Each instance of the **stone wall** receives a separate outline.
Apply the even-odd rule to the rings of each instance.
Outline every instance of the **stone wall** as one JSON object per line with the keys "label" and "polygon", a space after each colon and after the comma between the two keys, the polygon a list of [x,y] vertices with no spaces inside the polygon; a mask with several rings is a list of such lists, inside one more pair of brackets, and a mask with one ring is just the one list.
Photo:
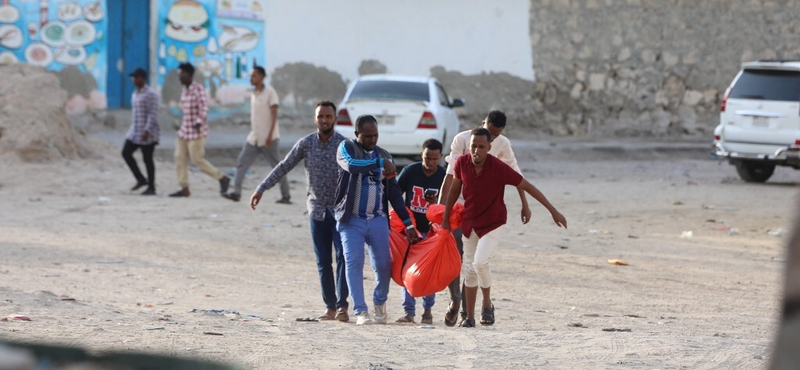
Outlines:
{"label": "stone wall", "polygon": [[551,134],[581,136],[704,136],[709,134],[717,123],[719,103],[728,85],[739,69],[741,62],[759,59],[800,59],[800,0],[531,0],[531,39],[536,79],[531,110],[536,119],[533,126]]}

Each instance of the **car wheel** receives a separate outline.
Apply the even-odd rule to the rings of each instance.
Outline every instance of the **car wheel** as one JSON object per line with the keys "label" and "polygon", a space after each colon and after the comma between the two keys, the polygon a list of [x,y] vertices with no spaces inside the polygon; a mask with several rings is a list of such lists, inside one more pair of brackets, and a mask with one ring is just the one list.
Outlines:
{"label": "car wheel", "polygon": [[741,179],[747,182],[755,182],[762,183],[768,180],[774,172],[776,165],[774,164],[766,164],[743,161],[736,163],[736,168]]}

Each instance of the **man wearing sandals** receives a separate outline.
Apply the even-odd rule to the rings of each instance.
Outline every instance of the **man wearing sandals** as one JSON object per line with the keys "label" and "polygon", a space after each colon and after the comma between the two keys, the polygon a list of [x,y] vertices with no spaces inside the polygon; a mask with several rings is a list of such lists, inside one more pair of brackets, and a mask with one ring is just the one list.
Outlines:
{"label": "man wearing sandals", "polygon": [[491,325],[495,322],[494,307],[491,301],[490,290],[492,283],[492,277],[489,262],[498,249],[507,219],[507,211],[503,201],[505,185],[512,185],[528,193],[549,211],[556,225],[567,228],[567,221],[538,189],[507,165],[488,153],[491,147],[492,134],[485,128],[472,129],[470,140],[470,153],[461,156],[456,160],[454,177],[447,198],[443,219],[443,228],[450,230],[449,216],[452,209],[462,191],[465,199],[463,217],[463,253],[462,273],[464,277],[467,318],[461,323],[461,327],[475,327],[475,303],[479,285],[483,296],[480,324]]}
{"label": "man wearing sandals", "polygon": [[[514,169],[517,173],[522,174],[509,140],[502,133],[506,126],[507,116],[499,110],[492,110],[482,122],[482,127],[487,129],[492,135],[492,145],[489,153]],[[454,173],[455,162],[458,157],[469,152],[471,130],[466,130],[455,136],[451,145],[451,152],[446,158],[447,165],[446,176],[439,194],[439,203],[445,205]],[[446,313],[444,321],[447,326],[456,326],[459,305],[461,305],[461,321],[466,319],[466,306],[462,298],[464,288],[458,275],[448,286],[451,302]],[[531,213],[524,190],[518,190],[519,195],[522,206],[520,215],[522,223],[526,224],[530,219]],[[459,252],[463,255],[462,228],[453,230]],[[463,204],[463,199],[458,200]]]}
{"label": "man wearing sandals", "polygon": [[[339,174],[339,167],[336,161],[336,153],[341,142],[345,140],[344,136],[334,131],[336,120],[336,105],[329,101],[322,101],[316,104],[314,120],[318,131],[304,137],[297,142],[283,160],[275,166],[254,192],[250,199],[250,206],[254,211],[261,199],[264,192],[285,180],[285,176],[298,164],[303,160],[306,171],[307,192],[308,196],[307,207],[310,218],[310,226],[323,298],[327,311],[318,319],[348,322],[348,288],[346,279],[344,255],[334,216],[335,192]],[[332,266],[332,256],[334,249],[337,263],[335,280]]]}
{"label": "man wearing sandals", "polygon": [[[405,195],[405,204],[411,211],[416,221],[417,229],[423,238],[428,234],[430,227],[426,212],[429,204],[436,204],[437,194],[445,176],[445,169],[438,165],[440,161],[443,147],[442,143],[435,139],[427,139],[422,146],[422,161],[405,166],[398,177],[398,184],[401,190]],[[398,323],[414,323],[416,301],[403,286],[402,290],[404,316],[397,320]],[[435,302],[435,293],[423,297],[423,305],[424,312],[421,317],[421,324],[432,324],[433,318],[431,310]]]}

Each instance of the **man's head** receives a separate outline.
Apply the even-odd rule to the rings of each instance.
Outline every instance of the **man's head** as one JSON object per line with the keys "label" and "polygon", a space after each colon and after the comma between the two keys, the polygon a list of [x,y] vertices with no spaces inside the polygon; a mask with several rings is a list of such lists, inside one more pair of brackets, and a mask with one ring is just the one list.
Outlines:
{"label": "man's head", "polygon": [[422,165],[424,169],[431,171],[437,167],[441,159],[443,146],[441,142],[435,139],[428,139],[423,143],[422,158]]}
{"label": "man's head", "polygon": [[316,104],[315,111],[315,116],[314,120],[316,124],[318,131],[325,135],[330,134],[333,130],[337,120],[336,107],[334,103],[330,101],[321,101]]}
{"label": "man's head", "polygon": [[266,72],[264,68],[260,66],[254,66],[250,78],[250,82],[252,86],[260,86],[263,82],[266,76]]}
{"label": "man's head", "polygon": [[356,131],[355,129],[356,140],[362,147],[366,151],[373,151],[378,141],[378,127],[376,118],[371,115],[361,115],[356,120]]}
{"label": "man's head", "polygon": [[483,121],[482,127],[488,129],[492,136],[492,140],[502,134],[503,131],[506,126],[506,115],[502,112],[498,110],[492,110]]}
{"label": "man's head", "polygon": [[474,165],[482,164],[486,159],[491,146],[492,134],[485,128],[481,127],[472,130],[470,138],[470,154],[472,157],[472,161]]}
{"label": "man's head", "polygon": [[140,68],[138,68],[129,74],[134,84],[137,88],[141,88],[145,85],[147,77],[147,73],[144,69]]}
{"label": "man's head", "polygon": [[194,66],[190,63],[181,63],[178,67],[180,71],[179,78],[182,85],[188,86],[192,83],[195,70]]}

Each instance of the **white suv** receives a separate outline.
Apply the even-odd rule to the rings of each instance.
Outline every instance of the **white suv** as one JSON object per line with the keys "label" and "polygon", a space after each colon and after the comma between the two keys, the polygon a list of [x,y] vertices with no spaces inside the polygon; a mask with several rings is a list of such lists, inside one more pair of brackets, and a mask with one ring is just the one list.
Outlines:
{"label": "white suv", "polygon": [[787,166],[800,170],[800,61],[771,61],[744,62],[741,70],[729,86],[721,103],[720,123],[714,131],[714,154],[721,158],[727,158],[731,164],[736,166],[738,173],[742,179],[748,182],[766,182],[774,172],[776,165]]}
{"label": "white suv", "polygon": [[336,130],[348,138],[354,138],[354,122],[358,116],[369,114],[375,116],[378,121],[380,138],[377,144],[395,156],[416,158],[421,154],[423,141],[432,137],[439,140],[444,144],[444,154],[448,153],[453,137],[461,131],[458,117],[453,108],[465,106],[462,99],[450,99],[442,86],[436,79],[427,77],[409,77],[385,75],[367,75],[359,78],[351,83],[340,105]]}

